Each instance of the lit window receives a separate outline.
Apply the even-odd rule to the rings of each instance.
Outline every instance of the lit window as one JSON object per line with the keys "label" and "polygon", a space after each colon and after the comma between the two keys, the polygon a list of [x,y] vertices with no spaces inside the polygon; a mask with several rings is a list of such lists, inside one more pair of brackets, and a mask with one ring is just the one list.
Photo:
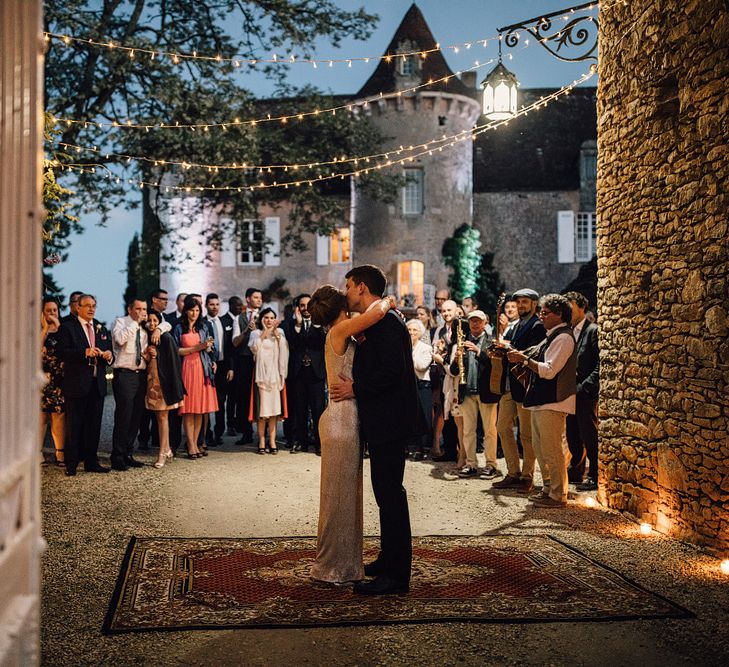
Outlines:
{"label": "lit window", "polygon": [[403,188],[403,201],[402,199],[403,214],[408,215],[419,215],[423,213],[423,202],[424,198],[423,187],[423,170],[420,168],[404,168],[405,185]]}
{"label": "lit window", "polygon": [[336,229],[330,236],[330,263],[334,264],[341,263],[346,263],[350,262],[350,231],[349,227]]}
{"label": "lit window", "polygon": [[597,236],[596,227],[596,213],[579,212],[576,217],[575,234],[575,261],[580,262],[586,262],[591,260],[596,253],[596,240]]}
{"label": "lit window", "polygon": [[239,225],[239,264],[244,265],[258,265],[263,264],[264,256],[264,239],[265,237],[264,224],[261,220],[243,220]]}
{"label": "lit window", "polygon": [[406,261],[398,264],[398,293],[400,304],[405,307],[414,307],[424,302],[424,263],[419,261]]}
{"label": "lit window", "polygon": [[417,61],[416,56],[410,55],[402,57],[403,56],[398,57],[398,69],[399,73],[403,76],[414,76],[417,72]]}

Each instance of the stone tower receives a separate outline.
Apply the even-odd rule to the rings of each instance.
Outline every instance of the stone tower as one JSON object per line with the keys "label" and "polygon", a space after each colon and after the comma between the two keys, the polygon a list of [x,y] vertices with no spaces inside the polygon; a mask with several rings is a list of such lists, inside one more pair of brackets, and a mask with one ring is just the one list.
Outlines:
{"label": "stone tower", "polygon": [[[354,263],[376,263],[386,271],[392,290],[405,299],[405,306],[427,301],[434,288],[447,285],[448,270],[443,264],[441,252],[443,242],[460,225],[472,222],[472,176],[473,152],[472,141],[468,139],[441,151],[435,150],[386,173],[402,175],[406,184],[393,204],[381,204],[359,194],[355,202],[353,235]],[[444,135],[449,137],[472,128],[481,113],[475,88],[468,86],[450,70],[440,50],[428,53],[426,57],[402,54],[435,49],[436,42],[419,8],[413,3],[389,43],[385,57],[355,97],[364,98],[383,93],[381,100],[367,105],[366,112],[386,137],[385,150],[418,145]],[[411,92],[407,91],[430,80],[437,83]]]}

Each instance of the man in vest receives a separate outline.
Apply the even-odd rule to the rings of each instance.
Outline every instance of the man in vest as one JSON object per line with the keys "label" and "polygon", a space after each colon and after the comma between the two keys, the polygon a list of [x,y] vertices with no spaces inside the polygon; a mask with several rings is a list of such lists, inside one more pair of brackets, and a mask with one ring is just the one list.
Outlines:
{"label": "man in vest", "polygon": [[565,507],[567,501],[568,491],[567,469],[570,459],[566,438],[566,416],[575,413],[576,397],[576,347],[571,325],[572,308],[568,300],[563,295],[549,294],[540,299],[540,317],[546,330],[547,336],[530,357],[517,349],[508,353],[509,361],[526,367],[530,372],[523,404],[531,413],[532,442],[542,474],[543,489],[528,498],[537,506],[547,508]]}

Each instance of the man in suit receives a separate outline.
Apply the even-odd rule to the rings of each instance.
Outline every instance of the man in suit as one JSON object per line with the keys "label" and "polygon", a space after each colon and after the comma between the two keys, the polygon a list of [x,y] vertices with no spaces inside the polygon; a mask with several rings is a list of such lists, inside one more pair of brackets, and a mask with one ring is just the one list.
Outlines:
{"label": "man in suit", "polygon": [[294,319],[290,331],[289,345],[290,349],[289,375],[293,398],[294,428],[292,451],[308,451],[308,417],[310,411],[313,426],[314,450],[320,455],[320,447],[318,431],[319,420],[325,406],[325,385],[326,373],[324,355],[326,333],[322,327],[312,324],[308,308],[311,295],[303,294],[297,298],[297,304],[294,308]]}
{"label": "man in suit", "polygon": [[98,459],[98,449],[106,388],[106,368],[113,360],[111,336],[104,326],[94,318],[97,300],[92,295],[82,294],[78,302],[78,316],[63,322],[59,330],[57,350],[59,358],[64,362],[62,389],[65,400],[66,428],[65,457],[66,475],[75,477],[78,464],[83,459],[85,472],[108,473],[109,469],[100,465]]}
{"label": "man in suit", "polygon": [[258,315],[263,302],[261,289],[255,288],[247,288],[245,295],[246,307],[234,321],[232,342],[234,349],[234,357],[235,365],[234,374],[236,385],[235,389],[236,405],[236,421],[241,433],[241,438],[234,444],[239,445],[251,444],[253,440],[253,432],[252,423],[248,420],[252,382],[255,364],[252,352],[248,346],[250,335],[256,328]]}
{"label": "man in suit", "polygon": [[169,313],[164,313],[162,310],[164,319],[170,324],[173,329],[180,320],[182,316],[182,309],[183,309],[185,300],[188,295],[187,293],[179,293],[176,298],[176,310]]}
{"label": "man in suit", "polygon": [[[536,457],[532,442],[531,415],[523,406],[525,388],[512,372],[512,365],[504,357],[502,379],[502,394],[499,404],[497,428],[507,466],[507,476],[502,480],[493,484],[494,489],[515,489],[519,492],[527,494],[532,491]],[[534,289],[525,288],[515,292],[512,297],[516,304],[519,320],[504,337],[512,348],[521,351],[535,346],[546,337],[546,331],[536,312],[539,298],[538,293]],[[523,452],[523,466],[521,461],[513,428],[517,417]]]}
{"label": "man in suit", "polygon": [[[486,350],[491,340],[486,331],[486,314],[477,308],[468,314],[469,336],[464,342],[464,366],[466,383],[459,385],[459,401],[461,416],[463,420],[463,441],[466,461],[464,466],[458,471],[458,475],[464,479],[479,476],[476,457],[477,443],[477,426],[479,414],[484,427],[486,465],[484,473],[489,479],[500,474],[496,465],[497,435],[496,427],[497,405],[501,396],[490,391],[491,362]],[[449,372],[456,377],[459,373],[458,359],[454,359]]]}
{"label": "man in suit", "polygon": [[[577,292],[569,292],[565,295],[572,307],[572,316],[571,321],[577,345],[576,394],[576,414],[567,416],[567,437],[572,457],[569,479],[577,484],[577,489],[581,491],[595,490],[597,486],[598,456],[598,427],[597,404],[599,389],[599,365],[598,329],[595,324],[587,321],[586,313],[589,303],[585,296]],[[589,462],[589,468],[585,476],[586,462]]]}
{"label": "man in suit", "polygon": [[83,292],[79,291],[72,291],[69,296],[69,313],[60,320],[61,323],[72,320],[78,317],[78,305],[79,299]]}
{"label": "man in suit", "polygon": [[[213,337],[218,356],[215,374],[215,385],[218,402],[218,412],[216,413],[214,431],[208,428],[207,444],[214,447],[223,444],[222,436],[225,431],[226,414],[231,415],[230,405],[228,405],[228,401],[232,404],[234,399],[231,392],[234,374],[232,366],[233,352],[233,317],[229,312],[221,316],[219,295],[210,292],[206,297],[205,303],[207,314],[208,329]],[[228,422],[228,428],[232,427],[232,418]]]}
{"label": "man in suit", "polygon": [[[355,398],[359,413],[361,438],[369,447],[372,485],[380,516],[381,536],[380,553],[375,561],[365,566],[365,575],[376,578],[353,586],[355,593],[377,595],[408,592],[411,571],[412,545],[407,495],[403,485],[403,480],[406,457],[416,438],[426,432],[424,417],[420,407],[412,356],[412,345],[405,324],[396,313],[390,313],[359,336],[352,369],[353,379],[345,379],[330,386],[330,398],[335,401]],[[347,304],[350,311],[362,313],[377,305],[386,288],[386,278],[381,269],[370,264],[351,269],[346,275]]]}

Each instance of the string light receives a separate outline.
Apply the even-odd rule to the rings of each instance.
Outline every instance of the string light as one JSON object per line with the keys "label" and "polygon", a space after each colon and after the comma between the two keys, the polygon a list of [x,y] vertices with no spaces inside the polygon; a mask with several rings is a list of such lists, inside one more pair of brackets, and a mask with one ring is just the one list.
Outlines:
{"label": "string light", "polygon": [[[436,79],[430,79],[426,82],[392,93],[378,93],[374,95],[327,108],[319,108],[309,111],[294,111],[290,113],[276,116],[268,114],[264,117],[242,120],[238,118],[222,122],[178,123],[163,123],[151,124],[135,123],[130,120],[105,122],[66,118],[53,118],[58,123],[62,123],[69,127],[75,125],[93,126],[103,128],[157,130],[162,129],[185,129],[192,130],[208,128],[219,128],[226,129],[231,126],[253,127],[260,123],[279,123],[284,124],[293,120],[302,120],[322,114],[331,114],[335,116],[337,112],[344,111],[351,112],[359,108],[365,108],[370,104],[395,95],[399,96],[411,94],[439,83],[446,83],[458,76],[454,74],[450,74]],[[496,58],[483,63],[476,61],[473,66],[463,69],[459,73],[479,70],[496,62]],[[527,48],[526,44],[520,48]]]}
{"label": "string light", "polygon": [[[511,119],[492,121],[450,137],[441,137],[440,141],[451,139],[437,148],[431,147],[417,151],[401,158],[386,160],[374,165],[341,173],[331,173],[321,176],[307,177],[294,181],[267,183],[260,183],[232,186],[216,186],[162,185],[137,179],[126,179],[127,182],[142,189],[146,186],[157,188],[166,192],[206,192],[215,191],[242,192],[246,191],[251,192],[267,189],[311,186],[315,183],[348,177],[359,177],[386,168],[412,162],[418,158],[432,155],[434,150],[441,151],[469,139],[475,140],[477,136],[509,123]],[[567,95],[576,86],[586,81],[594,75],[595,69],[591,67],[590,71],[566,86],[519,110],[513,118],[525,115],[530,111],[543,108],[552,101],[563,95]],[[106,171],[108,178],[117,178],[105,165],[76,165],[61,165],[61,169],[66,169],[83,173],[96,173],[96,168],[100,167]],[[351,158],[353,160],[369,162],[369,158]]]}

